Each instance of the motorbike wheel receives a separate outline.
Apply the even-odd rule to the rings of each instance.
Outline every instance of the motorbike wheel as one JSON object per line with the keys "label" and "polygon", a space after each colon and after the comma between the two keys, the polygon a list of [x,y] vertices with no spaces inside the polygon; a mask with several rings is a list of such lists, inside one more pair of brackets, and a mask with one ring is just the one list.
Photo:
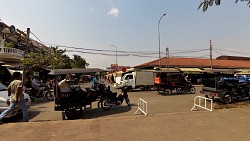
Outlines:
{"label": "motorbike wheel", "polygon": [[128,106],[132,106],[130,105],[130,101],[128,97],[126,98],[125,99],[125,100]]}
{"label": "motorbike wheel", "polygon": [[101,108],[105,111],[109,110],[110,108],[111,110],[112,105],[106,105],[111,102],[110,101],[108,98],[106,98],[102,100],[101,103]]}
{"label": "motorbike wheel", "polygon": [[176,91],[177,94],[182,94],[182,88],[177,88]]}
{"label": "motorbike wheel", "polygon": [[189,91],[190,91],[191,94],[194,94],[196,91],[196,89],[192,86]]}
{"label": "motorbike wheel", "polygon": [[50,101],[53,101],[54,99],[54,94],[53,93],[49,91],[50,92],[46,92],[46,99]]}
{"label": "motorbike wheel", "polygon": [[77,103],[72,103],[70,104],[69,105],[67,109],[66,108],[65,114],[67,118],[67,119],[71,120],[76,119],[81,117],[82,113],[82,107]]}

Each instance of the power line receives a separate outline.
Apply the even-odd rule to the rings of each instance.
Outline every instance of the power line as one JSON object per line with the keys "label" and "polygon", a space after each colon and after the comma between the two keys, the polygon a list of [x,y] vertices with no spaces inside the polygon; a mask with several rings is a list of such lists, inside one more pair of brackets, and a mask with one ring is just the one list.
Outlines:
{"label": "power line", "polygon": [[218,49],[216,50],[222,51],[234,53],[241,54],[249,55],[250,53],[243,52],[233,51],[220,49]]}
{"label": "power line", "polygon": [[44,44],[34,33],[30,31],[30,32],[40,43],[44,45]]}
{"label": "power line", "polygon": [[[60,45],[60,46],[57,47],[62,47],[74,49],[85,50],[93,51],[104,52],[116,52],[115,50],[109,50],[99,49],[95,49],[83,48],[79,47],[65,46]],[[154,52],[150,53],[151,52],[146,53],[148,52],[134,51],[120,51],[118,50],[116,51],[120,53],[126,53],[139,54],[137,53],[147,55],[159,54],[155,52],[154,54]]]}
{"label": "power line", "polygon": [[[85,51],[73,50],[66,50],[66,52],[73,52],[78,53],[91,54],[95,54],[107,56],[116,56],[116,54],[103,53],[89,52]],[[126,57],[130,56],[141,57],[153,58],[157,58],[158,57],[148,56],[143,55],[129,54],[118,54],[119,57],[125,57],[126,55]]]}
{"label": "power line", "polygon": [[190,53],[194,53],[210,50],[208,49],[202,49],[198,50],[191,50],[187,51],[189,50],[183,51],[176,52],[172,51],[170,51],[176,54]]}

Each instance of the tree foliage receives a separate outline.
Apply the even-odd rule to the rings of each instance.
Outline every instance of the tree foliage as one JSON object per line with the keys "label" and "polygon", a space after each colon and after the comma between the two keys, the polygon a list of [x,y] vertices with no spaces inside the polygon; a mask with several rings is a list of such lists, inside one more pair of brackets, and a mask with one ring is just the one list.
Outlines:
{"label": "tree foliage", "polygon": [[71,66],[74,68],[86,68],[87,65],[88,67],[88,63],[86,63],[86,60],[80,56],[78,55],[73,55],[73,59],[71,63],[73,64]]}
{"label": "tree foliage", "polygon": [[[213,4],[218,5],[222,4],[221,3],[221,0],[205,0],[199,5],[198,9],[200,9],[202,6],[202,11],[205,12],[208,8],[209,6],[213,6]],[[249,5],[250,8],[250,0],[236,0],[235,3],[238,3],[238,1],[244,2],[242,1],[248,2],[247,5]]]}
{"label": "tree foliage", "polygon": [[42,68],[62,69],[77,68],[85,68],[88,64],[85,59],[84,59],[77,55],[74,55],[74,57],[72,60],[68,55],[64,54],[66,53],[66,50],[58,49],[58,47],[50,47],[51,52],[36,53],[32,52],[28,54],[28,57],[22,59],[24,65],[29,66],[35,69]]}

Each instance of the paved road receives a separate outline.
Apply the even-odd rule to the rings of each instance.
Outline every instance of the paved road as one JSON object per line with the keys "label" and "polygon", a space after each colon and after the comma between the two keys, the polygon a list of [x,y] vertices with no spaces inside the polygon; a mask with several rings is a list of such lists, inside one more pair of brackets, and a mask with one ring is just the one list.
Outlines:
{"label": "paved road", "polygon": [[[97,101],[92,104],[93,108],[85,110],[82,116],[82,119],[86,119],[106,117],[133,116],[137,109],[137,102],[139,98],[141,98],[148,102],[148,111],[149,115],[168,113],[183,112],[191,112],[190,108],[191,109],[193,105],[193,99],[197,94],[172,95],[168,96],[161,95],[156,91],[146,91],[136,90],[133,92],[129,92],[129,96],[131,103],[132,107],[128,107],[125,102],[120,106],[116,106],[112,107],[109,111],[104,111],[100,108],[97,108]],[[30,112],[30,121],[55,121],[62,120],[61,112],[54,111],[53,106],[54,108],[54,103],[43,99],[38,99],[32,103],[32,106]],[[113,91],[117,91],[119,95],[120,91],[116,90],[112,88]],[[90,83],[84,86],[89,88]],[[199,92],[199,87],[197,87],[197,92]]]}
{"label": "paved road", "polygon": [[[109,111],[105,111],[97,108],[96,103],[93,104],[94,108],[83,112],[82,119],[76,120],[61,120],[61,112],[55,112],[53,108],[53,102],[49,102],[45,100],[38,100],[32,103],[32,107],[30,111],[30,123],[25,123],[21,122],[7,123],[1,125],[0,133],[1,137],[0,140],[6,140],[10,141],[21,140],[36,140],[40,141],[47,140],[67,140],[78,141],[82,140],[86,141],[115,140],[127,140],[132,141],[137,140],[182,141],[250,141],[250,109],[249,102],[243,102],[243,104],[235,104],[228,109],[218,108],[212,112],[203,110],[197,111],[191,111],[193,104],[193,98],[200,94],[191,94],[164,96],[159,94],[155,91],[137,91],[135,92],[130,92],[129,96],[132,104],[131,108],[125,105],[114,107]],[[149,116],[134,116],[134,113],[137,109],[137,101],[140,97],[148,102]],[[223,106],[216,103],[215,102],[213,107],[219,106]],[[197,92],[199,92],[200,87],[197,87]]]}
{"label": "paved road", "polygon": [[61,121],[37,122],[21,123],[23,122],[15,123],[11,123],[0,125],[1,128],[0,133],[1,137],[0,140],[17,141],[95,141],[250,141],[250,119],[249,121],[250,114],[250,107],[245,107],[238,109],[219,110],[211,112],[205,111],[201,111],[181,113],[173,113],[161,114],[146,116],[133,116],[111,117],[93,119],[77,120],[69,121],[71,120]]}

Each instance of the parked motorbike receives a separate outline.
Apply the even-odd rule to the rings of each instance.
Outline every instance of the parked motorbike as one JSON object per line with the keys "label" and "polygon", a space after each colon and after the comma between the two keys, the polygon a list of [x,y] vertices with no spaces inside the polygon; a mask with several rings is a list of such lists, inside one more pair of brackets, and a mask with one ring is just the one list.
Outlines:
{"label": "parked motorbike", "polygon": [[53,101],[54,99],[53,91],[50,89],[48,85],[44,85],[44,88],[40,94],[38,94],[38,91],[32,88],[27,88],[25,89],[25,93],[27,93],[30,97],[32,102],[33,101],[36,99],[42,98],[46,99],[50,101]]}
{"label": "parked motorbike", "polygon": [[101,108],[104,110],[108,110],[113,106],[121,105],[123,103],[124,99],[129,107],[130,106],[130,102],[127,91],[128,91],[128,87],[126,86],[122,86],[116,89],[121,89],[121,91],[122,93],[118,95],[117,94],[116,92],[112,92],[110,89],[110,85],[105,92],[103,94],[100,101],[101,105]]}
{"label": "parked motorbike", "polygon": [[191,83],[187,83],[185,84],[177,87],[179,88],[176,89],[176,93],[180,94],[183,93],[189,93],[193,94],[197,91],[196,90],[194,86],[193,87]]}

